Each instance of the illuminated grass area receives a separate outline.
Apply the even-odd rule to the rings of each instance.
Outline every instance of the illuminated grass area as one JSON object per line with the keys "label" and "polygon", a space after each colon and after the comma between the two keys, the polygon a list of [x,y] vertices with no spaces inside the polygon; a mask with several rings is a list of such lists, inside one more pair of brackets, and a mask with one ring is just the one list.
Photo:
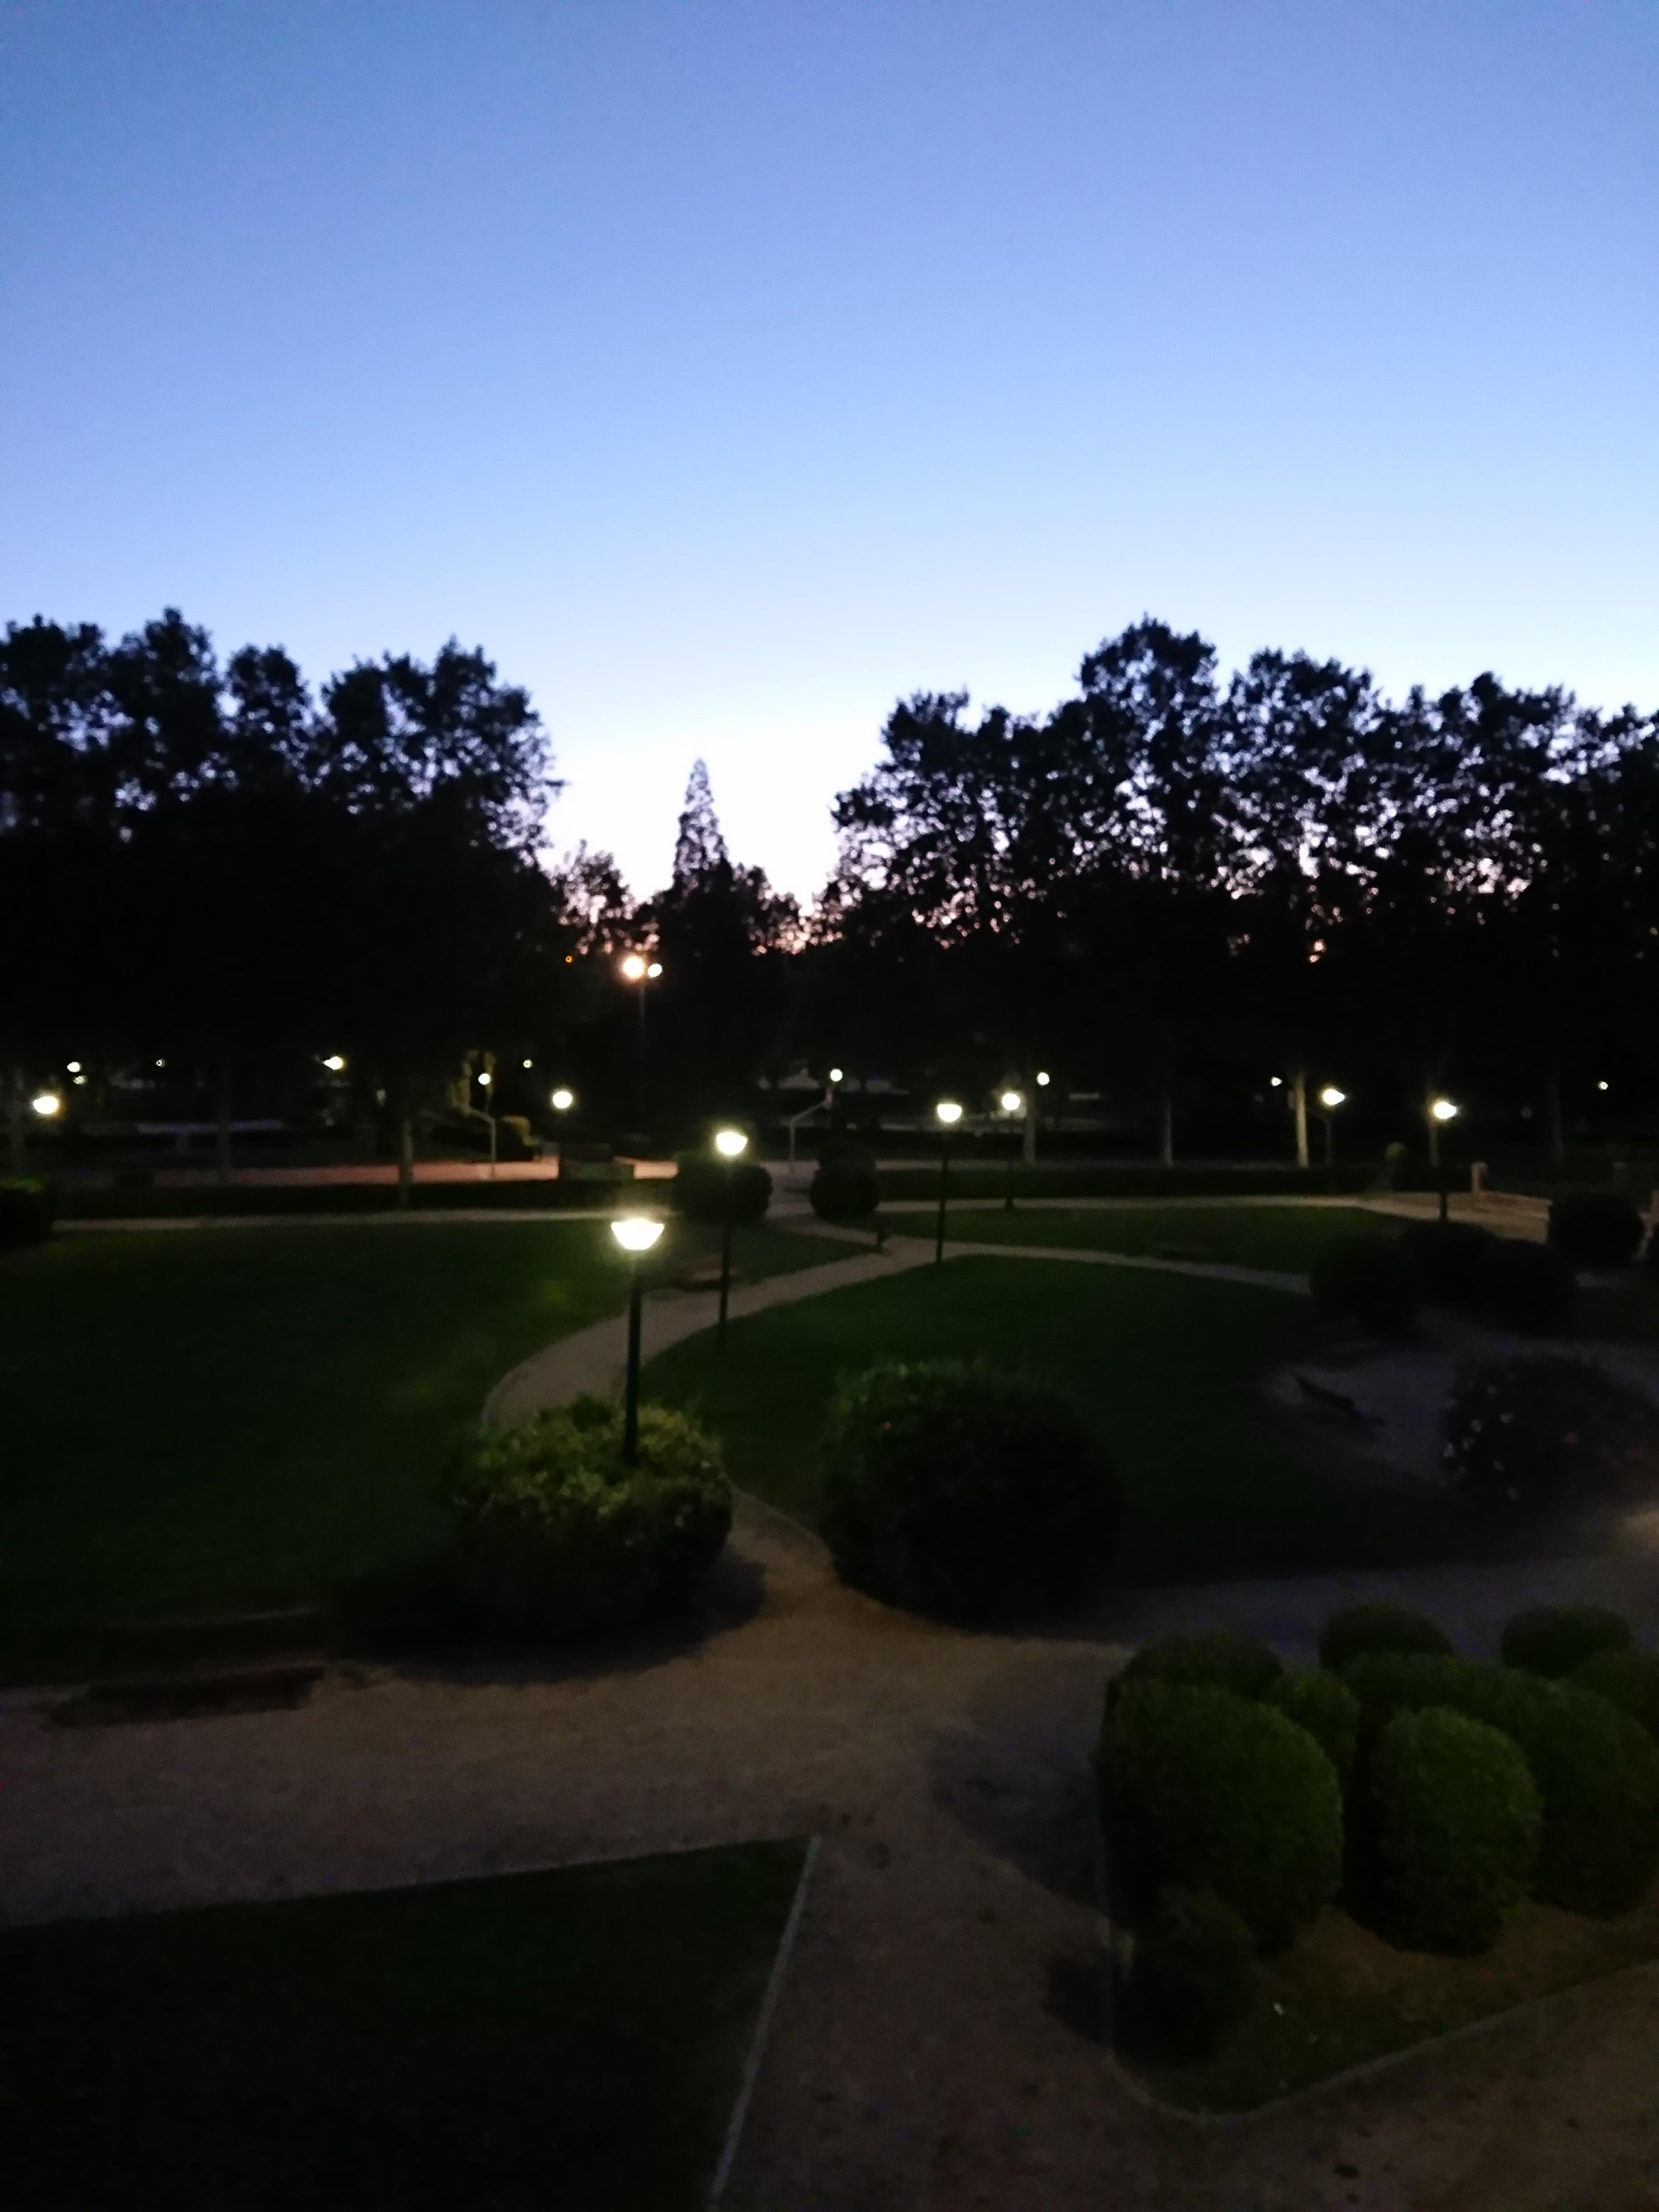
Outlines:
{"label": "illuminated grass area", "polygon": [[1334,1910],[1287,1949],[1263,1960],[1262,1991],[1251,2013],[1214,2055],[1200,2061],[1162,2064],[1122,2053],[1148,2087],[1169,2101],[1194,2110],[1243,2111],[1344,2070],[1583,1982],[1659,1958],[1659,1893],[1636,1911],[1605,1920],[1588,1918],[1529,1900],[1519,1907],[1494,1950],[1474,1958],[1445,1957],[1395,1948]]}
{"label": "illuminated grass area", "polygon": [[0,1933],[0,1966],[10,2013],[28,2032],[6,2039],[0,2081],[6,2148],[5,2202],[17,2212],[80,2212],[81,2208],[563,2208],[568,2212],[690,2212],[704,2202],[805,1852],[800,1844],[769,1843],[621,1864],[381,1893],[13,1929]]}
{"label": "illuminated grass area", "polygon": [[[1019,1206],[1013,1212],[964,1207],[947,1214],[947,1235],[951,1241],[1037,1245],[1218,1262],[1276,1272],[1306,1273],[1321,1246],[1340,1233],[1395,1234],[1404,1224],[1358,1207],[1233,1204],[1064,1209]],[[882,1218],[895,1234],[933,1235],[937,1210],[908,1206],[884,1208]]]}
{"label": "illuminated grass area", "polygon": [[[530,1223],[505,1218],[477,1224],[62,1234],[44,1247],[0,1255],[0,1393],[7,1429],[0,1463],[0,1668],[14,1680],[72,1659],[77,1634],[102,1620],[313,1603],[346,1580],[410,1563],[439,1536],[433,1482],[452,1442],[505,1370],[550,1340],[619,1309],[626,1295],[626,1268],[602,1222]],[[739,1237],[739,1264],[747,1274],[818,1264],[836,1255],[821,1241],[762,1229]],[[707,1246],[710,1234],[674,1228],[663,1264],[678,1267]]]}
{"label": "illuminated grass area", "polygon": [[1057,1382],[1076,1398],[1114,1455],[1127,1488],[1129,1512],[1120,1572],[1142,1581],[1238,1577],[1401,1562],[1447,1554],[1458,1544],[1458,1525],[1441,1494],[1384,1478],[1270,1404],[1262,1393],[1266,1374],[1308,1346],[1314,1322],[1307,1300],[1284,1293],[1180,1276],[991,1258],[961,1260],[805,1301],[734,1323],[723,1362],[708,1338],[692,1339],[665,1352],[647,1370],[649,1395],[701,1410],[724,1440],[735,1480],[812,1526],[820,1504],[816,1446],[836,1376],[885,1357],[987,1356]]}

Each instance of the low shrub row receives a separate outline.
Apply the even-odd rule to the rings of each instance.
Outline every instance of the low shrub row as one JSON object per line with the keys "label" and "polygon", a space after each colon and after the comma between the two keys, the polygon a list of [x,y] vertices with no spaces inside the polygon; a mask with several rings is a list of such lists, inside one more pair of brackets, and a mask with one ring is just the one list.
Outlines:
{"label": "low shrub row", "polygon": [[1316,1255],[1310,1280],[1315,1307],[1324,1319],[1356,1322],[1380,1336],[1399,1336],[1409,1332],[1425,1300],[1477,1311],[1492,1324],[1525,1334],[1559,1334],[1571,1327],[1576,1304],[1576,1281],[1571,1264],[1558,1247],[1502,1237],[1474,1224],[1427,1222],[1411,1224],[1397,1235],[1363,1233],[1334,1237]]}
{"label": "low shrub row", "polygon": [[1174,1638],[1139,1652],[1109,1688],[1096,1762],[1113,1911],[1134,1929],[1129,2017],[1173,2051],[1202,2052],[1248,2014],[1257,1984],[1249,1951],[1288,1943],[1334,1900],[1395,1944],[1462,1954],[1491,1948],[1514,1906],[1528,1893],[1577,1914],[1616,1915],[1640,1902],[1659,1869],[1659,1655],[1637,1650],[1627,1624],[1598,1607],[1535,1607],[1508,1624],[1499,1664],[1460,1659],[1438,1625],[1406,1607],[1377,1604],[1347,1609],[1325,1624],[1318,1672],[1287,1672],[1268,1647],[1228,1633]]}
{"label": "low shrub row", "polygon": [[33,1179],[0,1180],[0,1250],[44,1242],[51,1233],[56,1212],[52,1192],[45,1183]]}

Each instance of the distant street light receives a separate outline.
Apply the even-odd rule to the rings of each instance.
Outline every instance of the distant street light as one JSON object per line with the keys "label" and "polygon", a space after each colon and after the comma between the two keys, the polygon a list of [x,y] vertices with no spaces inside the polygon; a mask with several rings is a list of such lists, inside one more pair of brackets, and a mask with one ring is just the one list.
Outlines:
{"label": "distant street light", "polygon": [[562,1114],[569,1111],[575,1103],[574,1092],[566,1087],[562,1086],[553,1091],[550,1097],[550,1103],[554,1110]]}
{"label": "distant street light", "polygon": [[623,1448],[624,1463],[631,1468],[637,1462],[639,1386],[642,1297],[640,1267],[641,1257],[655,1245],[662,1232],[662,1222],[645,1216],[624,1216],[611,1222],[611,1231],[617,1244],[630,1255],[632,1261],[629,1292]]}
{"label": "distant street light", "polygon": [[644,1132],[646,1108],[646,1011],[647,982],[659,978],[664,971],[660,961],[649,961],[638,952],[628,954],[620,963],[620,972],[623,978],[637,987],[638,1007],[636,1064],[636,1120],[641,1133]]}
{"label": "distant street light", "polygon": [[1046,1072],[1039,1072],[1035,1078],[1037,1086],[1044,1088],[1048,1087],[1051,1082],[1051,1076]]}
{"label": "distant street light", "polygon": [[[1430,1166],[1437,1170],[1440,1165],[1440,1130],[1457,1117],[1460,1109],[1456,1103],[1443,1096],[1436,1096],[1429,1100],[1426,1106],[1426,1120]],[[1440,1196],[1440,1215],[1443,1219],[1449,1216],[1449,1195],[1443,1183]]]}
{"label": "distant street light", "polygon": [[37,1116],[46,1119],[54,1118],[62,1111],[63,1101],[58,1093],[42,1091],[31,1099],[32,1109]]}
{"label": "distant street light", "polygon": [[1345,1103],[1346,1094],[1334,1085],[1326,1085],[1320,1093],[1320,1103],[1328,1110],[1334,1109]]}
{"label": "distant street light", "polygon": [[963,1109],[959,1103],[949,1099],[939,1101],[935,1108],[935,1115],[940,1127],[941,1150],[941,1169],[936,1243],[936,1264],[943,1262],[945,1247],[951,1133],[962,1118]]}
{"label": "distant street light", "polygon": [[347,1064],[344,1057],[337,1053],[324,1058],[323,1064],[325,1068],[331,1073],[337,1073],[343,1072]]}
{"label": "distant street light", "polygon": [[731,1273],[733,1201],[736,1165],[749,1144],[744,1131],[726,1127],[715,1132],[714,1145],[724,1164],[721,1214],[722,1224],[721,1255],[717,1328],[717,1349],[721,1354],[725,1351]]}
{"label": "distant street light", "polygon": [[1011,1089],[1001,1093],[999,1102],[1001,1110],[1006,1114],[1012,1115],[1020,1113],[1024,1103],[1022,1094]]}
{"label": "distant street light", "polygon": [[67,1072],[73,1075],[79,1075],[82,1070],[82,1065],[77,1059],[66,1063]]}
{"label": "distant street light", "polygon": [[1326,1085],[1319,1093],[1319,1105],[1323,1110],[1320,1117],[1323,1124],[1325,1164],[1328,1170],[1334,1165],[1334,1133],[1335,1112],[1346,1101],[1346,1094],[1334,1085]]}
{"label": "distant street light", "polygon": [[[1005,1211],[1014,1211],[1014,1164],[1021,1138],[1012,1128],[1006,1164]],[[1026,1103],[1023,1094],[1010,1087],[1001,1092],[998,1102],[1000,1109],[1012,1124],[1015,1117],[1023,1114]]]}
{"label": "distant street light", "polygon": [[1448,1123],[1457,1116],[1460,1109],[1456,1103],[1446,1097],[1437,1097],[1431,1103],[1429,1110],[1433,1121],[1439,1124]]}
{"label": "distant street light", "polygon": [[829,1070],[828,1079],[831,1085],[838,1085],[845,1079],[843,1070],[838,1066],[833,1066]]}

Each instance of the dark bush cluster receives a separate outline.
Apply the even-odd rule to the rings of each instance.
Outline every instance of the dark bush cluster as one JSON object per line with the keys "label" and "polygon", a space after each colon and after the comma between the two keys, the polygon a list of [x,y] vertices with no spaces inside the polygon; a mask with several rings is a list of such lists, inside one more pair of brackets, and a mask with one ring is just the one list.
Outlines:
{"label": "dark bush cluster", "polygon": [[1562,1679],[1601,1653],[1633,1650],[1636,1640],[1627,1620],[1610,1609],[1588,1605],[1555,1605],[1531,1607],[1511,1618],[1503,1631],[1500,1647],[1503,1663],[1551,1679]]}
{"label": "dark bush cluster", "polygon": [[1331,1672],[1283,1672],[1262,1692],[1263,1700],[1308,1731],[1329,1759],[1345,1788],[1353,1777],[1358,1755],[1360,1714],[1358,1701],[1345,1683]]}
{"label": "dark bush cluster", "polygon": [[1339,1610],[1328,1617],[1322,1630],[1318,1646],[1321,1665],[1338,1671],[1359,1656],[1377,1653],[1449,1656],[1453,1649],[1450,1640],[1437,1623],[1418,1610],[1387,1601],[1373,1601]]}
{"label": "dark bush cluster", "polygon": [[1614,1379],[1588,1360],[1555,1354],[1471,1363],[1459,1371],[1443,1419],[1443,1459],[1448,1476],[1477,1503],[1528,1510],[1575,1509],[1639,1494],[1659,1479],[1659,1409],[1645,1395]]}
{"label": "dark bush cluster", "polygon": [[816,1170],[808,1190],[809,1203],[817,1217],[834,1225],[866,1220],[878,1207],[881,1194],[878,1175],[873,1161],[866,1158],[844,1156],[823,1159]]}
{"label": "dark bush cluster", "polygon": [[55,1217],[55,1206],[50,1188],[40,1181],[26,1179],[0,1181],[0,1250],[44,1242],[50,1235]]}
{"label": "dark bush cluster", "polygon": [[1423,1286],[1417,1264],[1399,1237],[1361,1233],[1333,1237],[1316,1255],[1310,1275],[1310,1291],[1316,1311],[1327,1320],[1355,1322],[1379,1335],[1398,1336],[1410,1330],[1422,1301]]}
{"label": "dark bush cluster", "polygon": [[1475,1224],[1437,1219],[1410,1223],[1400,1234],[1399,1242],[1418,1267],[1427,1302],[1466,1310],[1477,1304],[1480,1267],[1486,1251],[1498,1240],[1493,1232]]}
{"label": "dark bush cluster", "polygon": [[738,1226],[754,1225],[764,1217],[769,1204],[773,1183],[769,1171],[757,1163],[739,1160],[731,1164],[701,1152],[680,1154],[671,1190],[671,1202],[685,1220],[701,1225],[720,1225],[727,1220]]}
{"label": "dark bush cluster", "polygon": [[1260,1698],[1284,1672],[1279,1657],[1268,1644],[1223,1630],[1164,1638],[1137,1651],[1108,1688],[1110,1700],[1139,1683],[1156,1680],[1182,1686],[1206,1686],[1228,1689],[1247,1698]]}
{"label": "dark bush cluster", "polygon": [[1378,1917],[1391,1940],[1410,1948],[1450,1953],[1477,1953],[1490,1948],[1500,1935],[1505,1916],[1527,1892],[1537,1861],[1540,1821],[1538,1794],[1522,1751],[1509,1736],[1489,1724],[1443,1708],[1401,1711],[1383,1728],[1369,1759],[1366,1780],[1369,1855]]}
{"label": "dark bush cluster", "polygon": [[1496,1237],[1480,1257],[1476,1269],[1476,1302],[1483,1316],[1495,1325],[1522,1334],[1559,1335],[1570,1330],[1576,1306],[1577,1287],[1572,1267],[1561,1252],[1553,1246]]}
{"label": "dark bush cluster", "polygon": [[822,1530],[842,1578],[884,1601],[951,1618],[978,1620],[1008,1617],[1078,1601],[1096,1589],[1114,1547],[1121,1511],[1117,1480],[1089,1427],[1062,1396],[1030,1379],[979,1364],[940,1361],[882,1364],[842,1382],[832,1404],[824,1443]]}
{"label": "dark bush cluster", "polygon": [[1261,1978],[1252,1932],[1238,1914],[1212,1890],[1167,1887],[1163,1892],[1135,1942],[1129,1993],[1136,2036],[1176,2056],[1199,2057],[1207,2052],[1246,2017],[1257,1998]]}
{"label": "dark bush cluster", "polygon": [[1605,1649],[1576,1667],[1567,1679],[1571,1686],[1598,1695],[1630,1715],[1659,1741],[1659,1653],[1626,1648]]}
{"label": "dark bush cluster", "polygon": [[442,1489],[455,1521],[458,1571],[463,1597],[483,1626],[513,1638],[559,1643],[633,1625],[680,1599],[719,1554],[731,1526],[732,1494],[717,1443],[685,1415],[650,1404],[640,1409],[637,1464],[623,1463],[622,1413],[610,1402],[588,1396],[514,1428],[481,1429],[453,1458]]}
{"label": "dark bush cluster", "polygon": [[1547,1241],[1571,1267],[1612,1268],[1630,1264],[1640,1248],[1645,1229],[1642,1216],[1629,1198],[1611,1190],[1582,1189],[1560,1193],[1551,1202],[1547,1232]]}

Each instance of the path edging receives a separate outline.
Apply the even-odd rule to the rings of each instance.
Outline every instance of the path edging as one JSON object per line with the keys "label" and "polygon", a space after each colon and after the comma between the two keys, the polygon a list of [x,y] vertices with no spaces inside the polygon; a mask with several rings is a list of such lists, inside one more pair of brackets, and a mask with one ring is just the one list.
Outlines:
{"label": "path edging", "polygon": [[792,1960],[809,1886],[820,1854],[821,1838],[816,1834],[810,1838],[789,1912],[767,1984],[721,2154],[707,2199],[711,2212],[723,2202],[738,2152],[760,2070],[769,2041],[774,2019]]}

